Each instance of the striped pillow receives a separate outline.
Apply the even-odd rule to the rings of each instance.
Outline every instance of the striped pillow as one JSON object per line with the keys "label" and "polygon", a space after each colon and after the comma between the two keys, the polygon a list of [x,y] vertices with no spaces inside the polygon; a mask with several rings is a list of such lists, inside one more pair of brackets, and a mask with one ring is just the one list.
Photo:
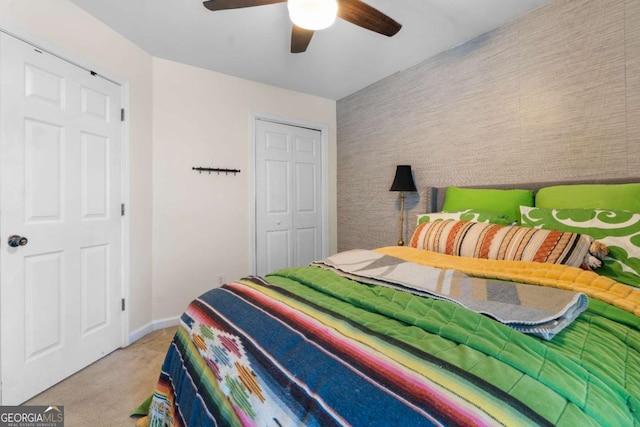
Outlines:
{"label": "striped pillow", "polygon": [[434,222],[424,222],[417,227],[410,241],[410,246],[435,252],[459,256],[500,260],[518,260],[562,264],[577,267],[581,266],[585,257],[589,252],[589,248],[593,239],[588,236],[574,233],[517,226],[510,226],[464,221],[446,220]]}

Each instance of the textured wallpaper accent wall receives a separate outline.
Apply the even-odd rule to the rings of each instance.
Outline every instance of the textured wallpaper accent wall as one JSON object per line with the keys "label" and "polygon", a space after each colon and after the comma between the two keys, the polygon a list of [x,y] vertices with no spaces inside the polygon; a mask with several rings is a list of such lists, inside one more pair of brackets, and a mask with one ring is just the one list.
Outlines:
{"label": "textured wallpaper accent wall", "polygon": [[406,201],[405,242],[415,228],[415,216],[425,210],[426,186],[472,185],[577,179],[634,177],[640,175],[640,0],[554,0],[511,23],[479,37],[338,101],[337,114],[338,250],[395,245],[399,232],[399,194],[389,192],[396,164],[410,164],[414,169],[418,193],[409,193]]}

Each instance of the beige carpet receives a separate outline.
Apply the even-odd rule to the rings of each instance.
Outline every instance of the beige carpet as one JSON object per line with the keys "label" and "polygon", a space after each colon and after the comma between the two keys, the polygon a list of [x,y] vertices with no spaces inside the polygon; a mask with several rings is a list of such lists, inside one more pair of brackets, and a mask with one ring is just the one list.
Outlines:
{"label": "beige carpet", "polygon": [[64,405],[65,427],[118,427],[135,426],[136,419],[129,417],[130,413],[152,393],[168,346],[177,328],[168,328],[153,332],[124,349],[119,349],[28,401],[24,405]]}

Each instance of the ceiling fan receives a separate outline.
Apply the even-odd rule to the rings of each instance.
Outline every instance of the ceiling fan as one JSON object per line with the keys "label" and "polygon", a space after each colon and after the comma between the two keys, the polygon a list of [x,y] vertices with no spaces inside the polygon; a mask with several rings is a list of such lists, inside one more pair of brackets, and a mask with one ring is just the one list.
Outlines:
{"label": "ceiling fan", "polygon": [[[291,41],[291,53],[300,53],[305,52],[315,31],[330,26],[337,17],[361,27],[389,37],[393,36],[401,29],[402,25],[383,13],[359,0],[206,0],[203,4],[207,9],[214,11],[252,7],[287,2],[290,15],[293,22]],[[322,17],[324,12],[328,12],[326,18],[322,23],[310,23],[298,19],[304,13],[310,18]]]}

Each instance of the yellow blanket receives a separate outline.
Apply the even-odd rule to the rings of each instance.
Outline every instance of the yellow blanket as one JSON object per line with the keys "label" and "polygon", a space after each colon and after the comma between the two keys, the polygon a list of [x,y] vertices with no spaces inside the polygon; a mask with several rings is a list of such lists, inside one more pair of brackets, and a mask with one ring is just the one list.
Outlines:
{"label": "yellow blanket", "polygon": [[378,252],[420,264],[445,269],[457,270],[472,276],[513,281],[567,289],[584,293],[589,296],[611,304],[633,314],[640,316],[640,289],[619,283],[611,279],[599,275],[594,272],[555,264],[519,261],[505,261],[452,256],[409,247],[393,246],[374,249]]}

